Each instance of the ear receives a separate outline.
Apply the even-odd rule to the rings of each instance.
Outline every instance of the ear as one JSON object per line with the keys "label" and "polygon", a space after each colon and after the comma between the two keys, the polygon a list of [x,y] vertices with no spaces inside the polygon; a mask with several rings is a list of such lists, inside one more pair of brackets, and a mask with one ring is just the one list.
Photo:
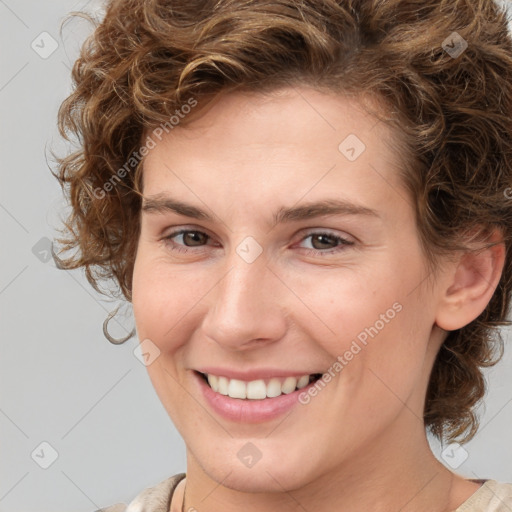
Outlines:
{"label": "ear", "polygon": [[460,329],[475,319],[483,312],[493,295],[501,276],[505,261],[505,248],[500,230],[494,230],[488,241],[496,244],[491,247],[477,251],[464,253],[450,269],[443,282],[447,284],[441,289],[441,296],[438,306],[436,317],[436,324],[444,330],[449,331]]}

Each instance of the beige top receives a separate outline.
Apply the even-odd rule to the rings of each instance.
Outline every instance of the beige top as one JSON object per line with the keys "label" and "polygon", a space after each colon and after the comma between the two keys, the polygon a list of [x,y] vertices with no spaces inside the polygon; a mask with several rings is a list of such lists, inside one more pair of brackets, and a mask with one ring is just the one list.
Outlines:
{"label": "beige top", "polygon": [[[140,493],[130,502],[128,506],[124,504],[117,504],[95,511],[96,512],[169,512],[172,496],[177,485],[186,476],[185,473],[180,473],[161,482],[155,486],[144,490]],[[487,480],[470,498],[453,512],[512,512],[512,484],[506,483],[501,483],[494,480]]]}

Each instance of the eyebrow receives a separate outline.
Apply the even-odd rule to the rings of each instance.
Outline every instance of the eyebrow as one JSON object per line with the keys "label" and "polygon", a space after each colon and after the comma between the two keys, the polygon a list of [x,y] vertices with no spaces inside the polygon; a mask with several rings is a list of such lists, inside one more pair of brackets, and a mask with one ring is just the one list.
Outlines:
{"label": "eyebrow", "polygon": [[[345,200],[331,199],[326,199],[320,201],[312,202],[297,206],[287,208],[283,207],[273,214],[273,225],[296,221],[301,221],[328,215],[360,215],[370,217],[380,218],[381,216],[377,211],[364,206],[352,203]],[[158,213],[173,212],[188,217],[201,220],[214,221],[214,217],[200,208],[161,194],[158,194],[144,199],[142,207],[142,211],[149,213]]]}

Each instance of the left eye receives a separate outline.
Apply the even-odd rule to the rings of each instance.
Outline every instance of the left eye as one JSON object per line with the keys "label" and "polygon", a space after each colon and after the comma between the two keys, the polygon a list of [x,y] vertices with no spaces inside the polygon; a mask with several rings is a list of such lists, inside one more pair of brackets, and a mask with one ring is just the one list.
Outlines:
{"label": "left eye", "polygon": [[[328,252],[335,252],[342,249],[339,247],[350,245],[354,245],[354,243],[346,239],[336,235],[329,233],[317,232],[307,234],[300,242],[303,242],[308,239],[310,239],[313,251]],[[325,244],[330,245],[330,247],[326,247]]]}

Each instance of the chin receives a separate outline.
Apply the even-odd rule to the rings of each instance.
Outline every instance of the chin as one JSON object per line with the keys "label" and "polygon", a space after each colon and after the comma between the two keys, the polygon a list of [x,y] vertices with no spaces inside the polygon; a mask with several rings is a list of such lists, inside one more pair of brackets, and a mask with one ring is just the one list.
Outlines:
{"label": "chin", "polygon": [[254,493],[282,493],[283,489],[290,491],[302,488],[317,477],[311,466],[297,465],[293,458],[277,455],[265,461],[261,460],[252,467],[246,467],[236,459],[236,465],[230,457],[225,456],[222,460],[213,462],[210,456],[205,462],[199,461],[201,468],[211,479],[227,488],[241,492]]}

